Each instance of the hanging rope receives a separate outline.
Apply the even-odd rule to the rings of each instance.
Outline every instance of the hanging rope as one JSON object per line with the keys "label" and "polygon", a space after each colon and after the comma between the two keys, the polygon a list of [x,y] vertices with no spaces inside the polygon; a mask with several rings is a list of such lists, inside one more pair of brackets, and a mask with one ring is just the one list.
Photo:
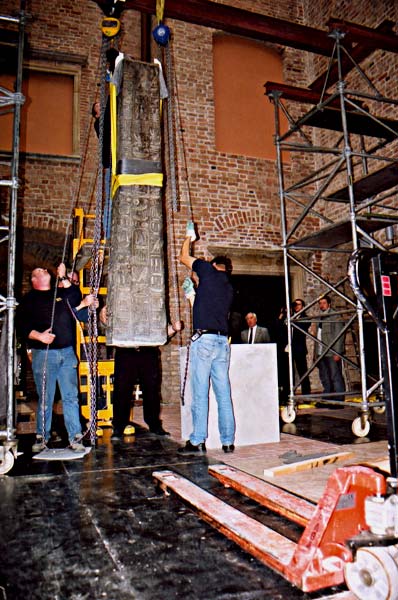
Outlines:
{"label": "hanging rope", "polygon": [[174,137],[175,132],[174,123],[173,80],[172,73],[173,71],[170,47],[171,43],[169,42],[165,48],[166,62],[167,85],[169,94],[167,100],[167,124],[168,146],[169,160],[170,178],[172,205],[173,212],[179,212],[179,200],[177,190],[176,159]]}
{"label": "hanging rope", "polygon": [[[165,212],[168,218],[168,230],[172,232],[172,240],[173,256],[169,258],[172,268],[173,287],[175,295],[175,300],[178,304],[180,314],[180,303],[178,291],[178,278],[176,264],[177,249],[175,242],[176,237],[175,232],[173,213],[179,211],[181,206],[181,184],[176,165],[181,164],[185,182],[185,203],[188,213],[188,220],[194,221],[190,187],[189,174],[181,118],[177,80],[174,65],[171,42],[169,42],[165,48],[167,71],[167,83],[169,94],[167,101],[167,131],[171,187],[171,197],[169,210]],[[190,348],[191,340],[188,339],[186,347],[186,357],[180,392],[181,404],[185,405],[185,391],[187,382],[190,356]],[[180,346],[182,346],[182,337],[180,337]],[[192,313],[189,309],[189,319]]]}
{"label": "hanging rope", "polygon": [[[181,120],[181,113],[178,89],[178,84],[175,69],[172,68],[173,84],[173,90],[175,122],[175,132],[176,146],[177,150],[176,154],[179,164],[182,164],[182,171],[184,175],[185,189],[185,195],[186,199],[184,202],[188,211],[188,220],[195,222],[194,221],[190,183],[187,156],[185,148],[184,131]],[[174,64],[172,58],[171,60],[172,66]]]}
{"label": "hanging rope", "polygon": [[[87,127],[84,139],[83,148],[83,159],[80,165],[78,176],[72,190],[71,197],[71,209],[65,233],[61,263],[65,263],[67,249],[69,237],[73,221],[74,209],[78,206],[88,154],[88,150],[90,138],[90,130],[93,128],[91,119]],[[43,364],[41,388],[42,410],[41,421],[40,426],[43,443],[46,444],[45,439],[46,434],[45,427],[45,414],[47,401],[46,397],[47,385],[47,375],[48,353],[51,345],[47,345],[45,357]],[[54,327],[55,310],[59,281],[58,274],[55,283],[50,322],[50,330]],[[89,364],[94,364],[90,359],[90,350],[83,341],[84,351]],[[83,433],[82,438],[92,429],[92,418],[91,416],[86,432]],[[97,71],[97,75],[103,63],[103,54],[101,49],[99,67]],[[102,172],[100,178],[98,170],[95,176],[102,181]],[[72,270],[75,270],[76,257],[73,263]],[[95,366],[90,370],[96,371]]]}
{"label": "hanging rope", "polygon": [[164,49],[167,60],[166,78],[167,92],[167,123],[166,127],[167,135],[167,148],[169,171],[167,180],[170,184],[170,188],[166,194],[167,208],[165,212],[166,218],[166,227],[168,234],[167,255],[170,272],[171,288],[173,296],[173,303],[170,307],[170,316],[172,323],[180,319],[180,300],[178,290],[178,277],[176,261],[177,254],[175,224],[173,214],[179,210],[175,157],[174,132],[172,74],[172,62],[170,59],[170,41]]}

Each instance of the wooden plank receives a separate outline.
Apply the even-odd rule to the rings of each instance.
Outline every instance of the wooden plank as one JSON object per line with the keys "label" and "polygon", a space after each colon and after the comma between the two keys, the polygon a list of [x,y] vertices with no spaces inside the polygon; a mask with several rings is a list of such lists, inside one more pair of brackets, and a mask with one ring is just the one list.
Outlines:
{"label": "wooden plank", "polygon": [[271,477],[282,475],[286,475],[304,470],[311,469],[323,466],[352,458],[355,454],[352,452],[340,452],[307,459],[293,463],[280,465],[269,469],[264,469],[264,476]]}
{"label": "wooden plank", "polygon": [[[350,221],[346,220],[329,225],[321,229],[317,232],[308,236],[303,237],[288,244],[289,248],[311,249],[322,248],[329,250],[340,245],[351,242],[352,238],[352,225]],[[385,229],[389,225],[394,225],[397,219],[386,216],[379,215],[372,217],[357,217],[356,224],[365,231],[370,234],[381,229]]]}
{"label": "wooden plank", "polygon": [[[398,163],[394,162],[389,164],[358,179],[353,182],[353,191],[355,203],[357,204],[380,193],[390,189],[398,185]],[[349,203],[349,190],[348,185],[332,193],[327,196],[323,196],[321,199]]]}
{"label": "wooden plank", "polygon": [[23,415],[35,415],[36,413],[35,408],[24,402],[18,402],[17,405],[17,413]]}
{"label": "wooden plank", "polygon": [[27,421],[18,421],[16,425],[16,433],[19,434],[29,434],[36,433],[36,420],[31,420]]}
{"label": "wooden plank", "polygon": [[[398,134],[398,121],[385,118],[380,116],[374,117],[369,114],[359,112],[346,106],[347,127],[350,133],[361,134],[389,140],[395,139]],[[328,129],[336,131],[342,131],[342,118],[339,97],[334,98],[329,94],[325,94],[322,99],[324,107],[319,111],[316,107],[306,115],[305,125],[315,127]],[[268,80],[265,84],[265,95],[273,97],[274,93],[280,95],[283,99],[317,106],[320,100],[320,93],[311,89],[294,86]],[[361,101],[356,104],[362,105]]]}
{"label": "wooden plank", "polygon": [[313,515],[315,505],[309,501],[305,500],[249,474],[227,465],[209,465],[208,473],[216,478],[224,485],[233,489],[257,502],[263,506],[284,517],[296,523],[305,527]]}
{"label": "wooden plank", "polygon": [[389,457],[380,457],[382,458],[369,459],[365,461],[360,463],[361,465],[366,466],[373,467],[379,469],[379,470],[389,474],[391,473],[391,469]]}
{"label": "wooden plank", "polygon": [[200,513],[201,518],[210,524],[251,554],[267,565],[279,572],[284,572],[291,561],[296,547],[295,543],[224,502],[191,482],[171,471],[154,471],[153,477],[165,491],[171,490],[177,494],[192,507]]}
{"label": "wooden plank", "polygon": [[321,596],[322,600],[358,600],[358,598],[353,592],[349,591],[344,591],[342,592],[332,593],[331,595]]}

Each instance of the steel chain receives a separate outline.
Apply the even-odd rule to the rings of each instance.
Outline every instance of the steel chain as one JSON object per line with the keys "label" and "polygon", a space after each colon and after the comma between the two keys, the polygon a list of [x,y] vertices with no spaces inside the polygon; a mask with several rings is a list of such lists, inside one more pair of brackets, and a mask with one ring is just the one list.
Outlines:
{"label": "steel chain", "polygon": [[[100,276],[102,272],[102,266],[104,259],[104,249],[101,250],[102,221],[104,189],[103,180],[103,165],[104,129],[104,120],[106,105],[106,53],[110,46],[109,39],[103,36],[101,50],[101,76],[100,99],[100,108],[99,131],[96,204],[94,228],[90,270],[90,293],[97,297],[100,284]],[[98,371],[98,348],[97,344],[98,338],[97,315],[95,308],[89,307],[88,330],[89,342],[88,346],[89,364],[90,424],[90,440],[93,445],[96,441],[97,421],[97,393]]]}

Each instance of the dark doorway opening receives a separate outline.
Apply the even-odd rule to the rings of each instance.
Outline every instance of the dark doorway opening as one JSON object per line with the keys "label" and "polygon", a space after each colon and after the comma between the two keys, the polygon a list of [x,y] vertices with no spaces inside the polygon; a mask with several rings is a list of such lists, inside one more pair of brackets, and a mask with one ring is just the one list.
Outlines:
{"label": "dark doorway opening", "polygon": [[249,312],[256,312],[259,325],[267,327],[272,337],[281,307],[285,306],[285,281],[283,276],[243,275],[232,275],[231,280],[234,290],[234,300],[231,312],[231,336],[233,342],[240,342],[240,331],[246,328],[245,315]]}

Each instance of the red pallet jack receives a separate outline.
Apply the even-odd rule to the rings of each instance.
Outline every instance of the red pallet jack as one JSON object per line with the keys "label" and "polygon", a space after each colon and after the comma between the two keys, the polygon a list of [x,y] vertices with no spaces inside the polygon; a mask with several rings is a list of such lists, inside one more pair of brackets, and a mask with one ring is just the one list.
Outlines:
{"label": "red pallet jack", "polygon": [[[305,592],[312,592],[345,582],[356,597],[362,600],[398,600],[398,507],[397,484],[397,450],[396,437],[398,429],[395,401],[398,396],[398,365],[393,332],[398,303],[398,256],[383,252],[359,250],[351,257],[349,275],[355,293],[375,320],[381,333],[381,359],[383,371],[389,449],[390,477],[365,466],[338,467],[330,477],[320,501],[315,505],[262,480],[225,465],[210,466],[208,471],[226,486],[231,487],[284,517],[303,526],[304,530],[298,542],[294,542],[231,506],[172,471],[154,472],[153,476],[162,489],[173,491],[198,511],[201,517],[251,554]],[[373,273],[373,281],[366,277],[360,284],[359,277],[371,265]],[[390,282],[391,296],[384,295],[388,287],[386,277]]]}

